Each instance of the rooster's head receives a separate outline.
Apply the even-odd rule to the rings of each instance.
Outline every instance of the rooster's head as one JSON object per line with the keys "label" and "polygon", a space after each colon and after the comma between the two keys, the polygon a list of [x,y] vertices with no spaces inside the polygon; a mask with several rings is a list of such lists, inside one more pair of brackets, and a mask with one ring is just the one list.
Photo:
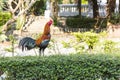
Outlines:
{"label": "rooster's head", "polygon": [[53,22],[52,20],[51,20],[49,20],[47,24],[48,24],[50,27]]}
{"label": "rooster's head", "polygon": [[50,32],[50,27],[53,22],[52,20],[49,20],[46,24],[44,28],[44,34],[49,34]]}

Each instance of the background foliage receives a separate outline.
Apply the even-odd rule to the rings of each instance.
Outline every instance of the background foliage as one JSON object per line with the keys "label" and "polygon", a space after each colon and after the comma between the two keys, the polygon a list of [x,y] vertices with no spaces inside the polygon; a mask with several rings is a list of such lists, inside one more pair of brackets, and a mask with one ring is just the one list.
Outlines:
{"label": "background foliage", "polygon": [[7,21],[11,18],[11,14],[8,12],[0,12],[0,26],[4,25],[6,22]]}
{"label": "background foliage", "polygon": [[88,18],[67,18],[66,23],[66,24],[68,27],[77,28],[93,28],[94,25],[96,21],[94,19]]}
{"label": "background foliage", "polygon": [[89,49],[93,49],[93,47],[95,44],[96,43],[99,41],[99,37],[96,33],[92,32],[86,32],[82,33],[74,33],[74,34],[76,37],[78,42],[83,42],[87,43]]}
{"label": "background foliage", "polygon": [[[96,25],[97,20],[93,18],[84,17],[80,18],[77,16],[75,17],[70,17],[66,19],[66,23],[67,27],[74,28],[89,28],[87,29],[91,28],[94,29],[95,23]],[[99,20],[97,25],[101,27],[99,28],[106,28],[107,24],[106,22],[108,21],[105,19],[101,19]]]}
{"label": "background foliage", "polygon": [[113,15],[112,13],[111,19],[108,21],[111,22],[113,24],[120,24],[120,14],[118,13],[114,13]]}
{"label": "background foliage", "polygon": [[44,13],[45,8],[46,10],[46,0],[40,0],[36,1],[36,2],[33,6],[30,11],[31,12],[35,15],[38,16],[39,15],[43,15]]}

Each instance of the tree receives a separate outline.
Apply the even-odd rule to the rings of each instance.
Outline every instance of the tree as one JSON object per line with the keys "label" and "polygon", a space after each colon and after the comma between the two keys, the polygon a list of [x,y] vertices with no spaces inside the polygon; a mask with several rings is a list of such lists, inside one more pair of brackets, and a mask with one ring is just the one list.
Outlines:
{"label": "tree", "polygon": [[107,8],[106,10],[107,14],[106,16],[109,20],[111,18],[113,13],[114,13],[116,4],[116,0],[107,0],[107,4],[106,8]]}
{"label": "tree", "polygon": [[120,0],[119,1],[119,9],[118,7],[119,10],[119,14],[120,12]]}
{"label": "tree", "polygon": [[33,6],[32,7],[30,12],[31,12],[35,15],[37,16],[43,14],[44,14],[45,6],[45,0],[37,0]]}
{"label": "tree", "polygon": [[58,22],[58,9],[59,11],[58,2],[60,1],[56,0],[52,0],[51,3],[52,3],[52,7],[51,12],[52,10],[52,16],[51,16],[53,19],[55,27],[56,26]]}
{"label": "tree", "polygon": [[97,18],[99,15],[99,8],[97,2],[97,0],[91,0],[93,4],[92,7],[93,5],[93,18]]}
{"label": "tree", "polygon": [[8,0],[6,3],[8,7],[7,8],[6,10],[10,12],[12,17],[11,19],[7,21],[5,25],[3,26],[3,30],[5,30],[6,31],[9,27],[9,25],[16,21],[18,17],[23,17],[19,19],[22,19],[26,16],[27,12],[33,5],[36,1],[37,0]]}
{"label": "tree", "polygon": [[58,0],[52,0],[52,15],[53,13],[52,17],[54,18],[57,18],[58,16]]}
{"label": "tree", "polygon": [[78,3],[76,4],[78,4],[79,16],[81,16],[81,0],[78,0]]}

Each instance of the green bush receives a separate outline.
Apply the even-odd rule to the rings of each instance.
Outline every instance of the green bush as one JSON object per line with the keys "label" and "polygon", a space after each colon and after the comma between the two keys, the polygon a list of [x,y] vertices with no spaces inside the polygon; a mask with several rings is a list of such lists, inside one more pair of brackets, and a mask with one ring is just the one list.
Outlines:
{"label": "green bush", "polygon": [[114,42],[110,40],[105,40],[103,44],[104,46],[104,52],[109,53],[111,53],[115,51],[115,42]]}
{"label": "green bush", "polygon": [[94,28],[94,26],[96,22],[96,20],[91,18],[69,18],[66,20],[66,24],[68,27],[75,28]]}
{"label": "green bush", "polygon": [[5,58],[0,58],[0,70],[7,72],[8,76],[7,80],[119,80],[120,76],[120,55],[115,55],[109,54],[111,55],[95,54],[76,54],[67,56],[60,55],[45,57],[23,57]]}
{"label": "green bush", "polygon": [[53,18],[53,25],[56,26],[57,26],[58,22],[57,18]]}
{"label": "green bush", "polygon": [[8,12],[0,12],[0,26],[4,25],[11,17],[10,13]]}
{"label": "green bush", "polygon": [[5,41],[7,38],[8,37],[4,34],[0,34],[0,42]]}
{"label": "green bush", "polygon": [[[74,16],[76,17],[71,17],[66,19],[66,25],[71,28],[85,28],[92,29],[90,28],[94,29],[95,27],[95,25],[99,26],[101,28],[106,28],[107,24],[107,19],[103,18],[100,18],[97,22],[97,19],[84,17],[80,18],[78,17],[80,16]],[[96,23],[97,23],[98,24],[96,24]]]}
{"label": "green bush", "polygon": [[44,15],[44,12],[46,8],[46,0],[37,0],[30,10],[30,12],[31,12],[35,13],[33,14],[37,16],[40,15]]}
{"label": "green bush", "polygon": [[111,22],[113,24],[120,24],[120,14],[119,13],[116,13],[112,14],[112,16],[110,20],[108,21]]}
{"label": "green bush", "polygon": [[97,33],[91,32],[78,33],[80,32],[76,33],[74,33],[75,37],[77,38],[78,42],[85,42],[88,46],[89,49],[93,49],[94,45],[99,41],[99,37]]}

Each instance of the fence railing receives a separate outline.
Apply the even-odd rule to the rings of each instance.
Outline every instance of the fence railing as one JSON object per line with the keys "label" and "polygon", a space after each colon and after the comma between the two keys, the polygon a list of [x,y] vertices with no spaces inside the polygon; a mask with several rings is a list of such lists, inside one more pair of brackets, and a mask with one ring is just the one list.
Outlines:
{"label": "fence railing", "polygon": [[59,9],[58,16],[75,16],[79,14],[79,12],[77,8],[77,4],[59,4]]}
{"label": "fence railing", "polygon": [[[58,16],[74,16],[79,15],[79,10],[77,8],[77,4],[59,4],[59,7]],[[84,16],[93,17],[93,11],[92,6],[88,5],[81,5],[81,14]],[[106,15],[106,5],[98,5],[99,7],[99,14],[101,17],[105,17]],[[115,12],[116,14],[118,11],[118,5],[116,5]]]}

